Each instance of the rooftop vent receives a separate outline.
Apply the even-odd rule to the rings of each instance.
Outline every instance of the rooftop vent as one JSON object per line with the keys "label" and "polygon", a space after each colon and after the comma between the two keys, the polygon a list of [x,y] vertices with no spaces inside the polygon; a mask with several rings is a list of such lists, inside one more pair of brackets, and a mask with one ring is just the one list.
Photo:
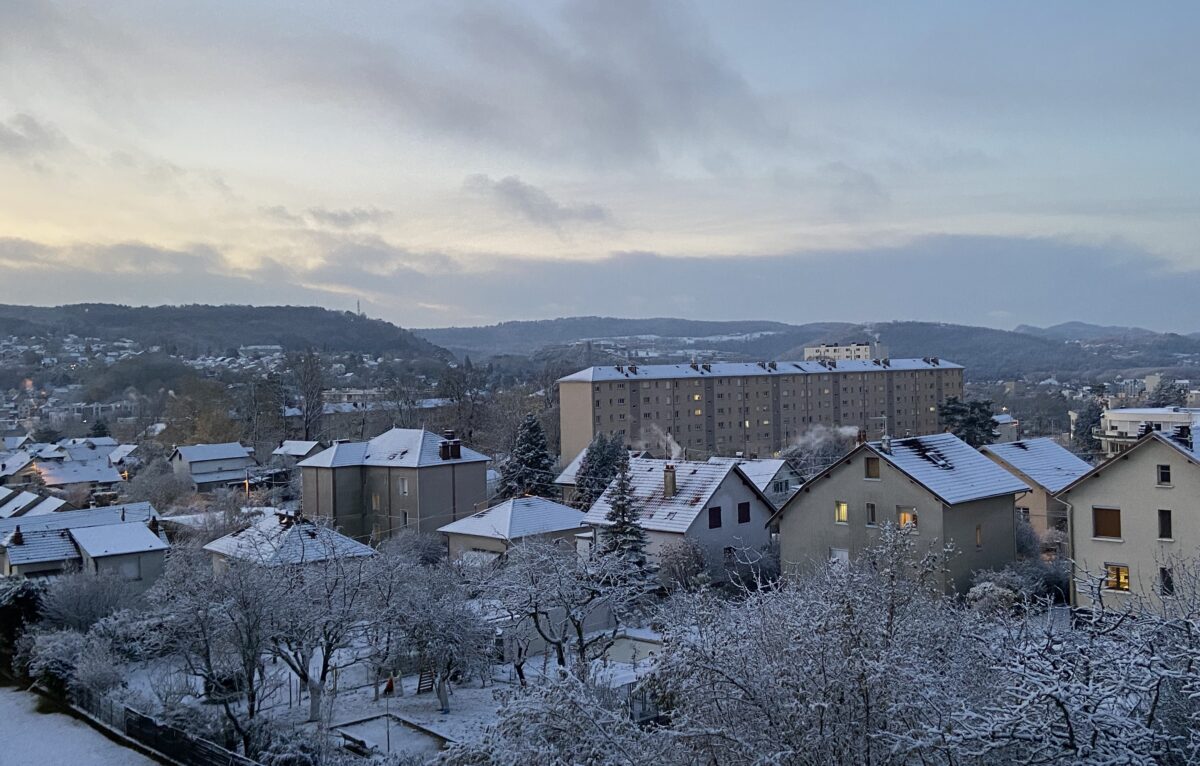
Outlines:
{"label": "rooftop vent", "polygon": [[665,498],[673,498],[676,494],[677,490],[675,465],[668,465],[663,468],[663,489]]}

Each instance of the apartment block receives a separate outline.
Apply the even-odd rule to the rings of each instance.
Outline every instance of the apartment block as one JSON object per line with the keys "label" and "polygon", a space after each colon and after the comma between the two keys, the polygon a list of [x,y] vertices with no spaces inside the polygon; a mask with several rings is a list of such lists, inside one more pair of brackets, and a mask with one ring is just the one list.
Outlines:
{"label": "apartment block", "polygon": [[568,462],[584,449],[598,432],[621,435],[629,447],[654,451],[677,458],[699,459],[714,455],[774,456],[814,426],[853,427],[876,437],[888,433],[897,436],[938,433],[938,408],[949,397],[963,397],[963,366],[932,357],[915,359],[606,366],[588,368],[559,380],[562,457]]}
{"label": "apartment block", "polygon": [[862,343],[858,342],[843,344],[823,344],[804,348],[804,361],[818,361],[822,360],[843,361],[884,359],[888,357],[887,347],[876,341]]}

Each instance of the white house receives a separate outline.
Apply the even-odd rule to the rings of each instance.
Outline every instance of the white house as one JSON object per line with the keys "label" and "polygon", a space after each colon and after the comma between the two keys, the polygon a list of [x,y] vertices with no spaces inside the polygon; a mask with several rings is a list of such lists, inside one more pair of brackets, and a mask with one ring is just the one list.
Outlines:
{"label": "white house", "polygon": [[372,556],[376,552],[372,548],[341,534],[331,527],[281,513],[263,517],[244,528],[213,541],[203,547],[212,555],[214,568],[221,569],[232,559],[273,567],[308,564],[338,558],[355,558]]}
{"label": "white house", "polygon": [[208,491],[247,480],[249,470],[256,466],[252,449],[235,442],[228,443],[187,445],[175,448],[170,457],[170,462],[176,474],[190,479],[198,492]]}
{"label": "white house", "polygon": [[446,536],[449,556],[451,561],[472,553],[492,558],[503,554],[510,546],[531,538],[547,540],[566,540],[573,544],[575,535],[586,530],[583,511],[540,497],[523,497],[511,499],[474,514],[441,527],[438,531]]}

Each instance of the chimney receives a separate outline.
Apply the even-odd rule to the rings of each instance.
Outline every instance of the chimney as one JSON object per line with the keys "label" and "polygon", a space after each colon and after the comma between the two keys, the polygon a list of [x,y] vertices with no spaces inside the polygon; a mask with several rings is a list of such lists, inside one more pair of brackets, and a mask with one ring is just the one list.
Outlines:
{"label": "chimney", "polygon": [[9,545],[19,545],[23,544],[23,536],[19,525],[16,526],[12,535],[9,541]]}
{"label": "chimney", "polygon": [[147,524],[148,528],[153,534],[157,535],[159,531],[159,526],[158,522],[157,517],[151,516]]}
{"label": "chimney", "polygon": [[880,447],[881,451],[887,454],[891,454],[891,437],[886,434],[881,437],[880,443]]}
{"label": "chimney", "polygon": [[439,458],[442,460],[449,460],[451,453],[450,441],[444,439],[439,444]]}
{"label": "chimney", "polygon": [[767,363],[770,370],[777,370],[777,364],[775,361],[771,361]]}
{"label": "chimney", "polygon": [[676,471],[674,465],[668,464],[663,468],[663,482],[664,498],[670,499],[674,497],[677,491],[676,478]]}
{"label": "chimney", "polygon": [[865,428],[859,428],[857,432],[855,442],[856,446],[867,442],[867,432]]}
{"label": "chimney", "polygon": [[462,455],[461,449],[462,447],[462,442],[458,439],[454,439],[449,442],[449,451],[450,459],[461,459]]}

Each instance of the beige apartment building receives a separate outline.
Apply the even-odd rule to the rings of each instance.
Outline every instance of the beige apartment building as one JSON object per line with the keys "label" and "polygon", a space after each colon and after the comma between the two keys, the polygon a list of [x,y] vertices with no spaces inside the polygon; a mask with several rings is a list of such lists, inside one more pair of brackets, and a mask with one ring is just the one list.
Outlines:
{"label": "beige apartment building", "polygon": [[803,348],[805,361],[825,360],[842,361],[885,359],[888,355],[887,348],[877,341],[863,343],[856,342],[845,344],[823,344]]}
{"label": "beige apartment building", "polygon": [[963,367],[934,357],[925,359],[644,365],[590,367],[559,380],[562,459],[568,462],[587,447],[597,432],[621,435],[631,448],[651,450],[678,458],[703,459],[713,455],[772,457],[813,426],[846,426],[864,430],[869,435],[919,435],[939,432],[938,408],[949,397],[963,397]]}
{"label": "beige apartment building", "polygon": [[883,524],[908,528],[916,535],[921,553],[952,543],[957,553],[947,560],[942,584],[947,592],[966,593],[976,571],[1001,568],[1016,559],[1014,496],[1030,489],[1025,483],[950,433],[922,437],[890,439],[864,444],[802,487],[770,521],[778,532],[780,560],[786,572],[803,572],[831,561],[852,561],[879,541]]}
{"label": "beige apartment building", "polygon": [[[1169,436],[1157,431],[1148,433],[1133,446],[1090,471],[1065,488],[1057,497],[1068,505],[1071,521],[1071,546],[1077,574],[1072,585],[1072,604],[1083,609],[1093,607],[1097,594],[1107,608],[1122,608],[1134,597],[1142,598],[1151,607],[1174,591],[1174,569],[1179,559],[1194,556],[1200,540],[1200,520],[1193,509],[1200,494],[1200,455],[1193,450],[1191,436]],[[1089,577],[1099,586],[1096,590],[1079,583]]]}

